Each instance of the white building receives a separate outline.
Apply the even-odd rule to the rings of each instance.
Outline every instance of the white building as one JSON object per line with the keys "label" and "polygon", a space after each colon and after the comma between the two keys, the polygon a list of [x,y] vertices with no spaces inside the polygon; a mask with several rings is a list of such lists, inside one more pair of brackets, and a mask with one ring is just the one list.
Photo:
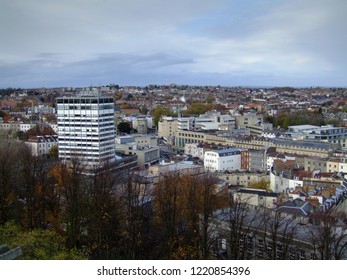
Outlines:
{"label": "white building", "polygon": [[204,159],[204,147],[199,145],[199,143],[186,143],[184,147],[184,153],[193,157],[198,158],[202,160]]}
{"label": "white building", "polygon": [[91,166],[101,166],[107,163],[111,163],[115,161],[115,134],[114,111],[114,103],[112,97],[107,97],[96,94],[92,94],[84,95],[82,94],[75,97],[63,97],[57,99],[58,124],[59,146],[59,158],[65,161],[70,160],[75,157],[79,157]]}
{"label": "white building", "polygon": [[40,157],[44,156],[49,154],[50,149],[55,146],[58,146],[58,136],[56,135],[46,135],[44,136],[36,136],[32,137],[25,142],[26,145],[30,147],[33,156]]}
{"label": "white building", "polygon": [[282,172],[281,171],[278,175],[275,171],[271,171],[270,174],[270,187],[271,191],[278,193],[284,192],[289,189],[295,189],[295,187],[301,186],[302,188],[303,184],[303,180],[302,180],[298,177],[294,176],[290,177],[291,176],[287,176]]}
{"label": "white building", "polygon": [[206,170],[211,171],[240,170],[241,168],[241,154],[240,150],[234,149],[224,149],[222,150],[217,150],[209,151],[205,152],[204,157],[204,165]]}

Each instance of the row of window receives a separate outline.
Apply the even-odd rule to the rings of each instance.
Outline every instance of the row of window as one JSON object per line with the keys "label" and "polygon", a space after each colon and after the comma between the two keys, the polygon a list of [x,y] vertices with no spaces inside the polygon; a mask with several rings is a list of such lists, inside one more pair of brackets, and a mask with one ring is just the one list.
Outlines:
{"label": "row of window", "polygon": [[199,138],[204,138],[204,135],[200,135],[194,134],[183,133],[179,132],[179,136],[184,137]]}
{"label": "row of window", "polygon": [[69,117],[63,118],[65,117],[61,117],[58,119],[58,123],[61,122],[93,122],[91,121],[97,122],[95,121],[102,122],[110,122],[114,123],[114,119],[112,115],[111,119],[109,116],[104,117],[100,117],[96,115],[95,116],[91,116],[85,117],[86,116],[70,118]]}
{"label": "row of window", "polygon": [[81,139],[71,138],[60,138],[59,141],[59,145],[64,143],[65,140],[67,143],[76,142],[83,142],[81,143],[88,142],[105,142],[109,141],[113,143],[114,143],[114,138],[112,137],[107,137],[105,138],[100,138],[102,139],[96,138]]}
{"label": "row of window", "polygon": [[78,127],[88,127],[86,128],[93,127],[105,127],[110,126],[108,127],[113,128],[115,127],[113,122],[107,122],[109,123],[101,122],[103,123],[93,122],[95,123],[87,122],[81,122],[77,123],[71,122],[64,123],[60,121],[58,121],[59,128],[57,129],[59,130],[64,129],[61,127],[73,127],[71,128]]}
{"label": "row of window", "polygon": [[58,98],[57,100],[57,104],[101,104],[112,103],[113,105],[114,101],[113,98]]}

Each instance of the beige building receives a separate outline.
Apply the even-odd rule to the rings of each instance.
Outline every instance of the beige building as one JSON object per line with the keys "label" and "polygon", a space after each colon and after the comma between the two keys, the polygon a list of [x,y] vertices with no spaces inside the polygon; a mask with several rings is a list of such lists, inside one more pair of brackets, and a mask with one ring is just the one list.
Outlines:
{"label": "beige building", "polygon": [[333,152],[337,148],[336,145],[329,143],[317,142],[309,141],[289,140],[276,139],[274,142],[277,152],[294,154],[325,158],[332,156]]}
{"label": "beige building", "polygon": [[339,167],[341,159],[339,158],[330,158],[329,160],[328,158],[327,165],[327,172],[331,173],[338,172],[339,172]]}
{"label": "beige building", "polygon": [[178,130],[178,122],[177,118],[169,117],[163,116],[158,123],[158,136],[166,139],[170,145],[174,145],[174,144],[173,140]]}
{"label": "beige building", "polygon": [[328,172],[327,169],[327,164],[328,158],[310,157],[305,157],[304,162],[304,170],[307,171],[312,171],[319,170],[323,173]]}
{"label": "beige building", "polygon": [[238,191],[234,193],[234,199],[239,201],[256,207],[260,206],[268,208],[275,208],[275,206],[279,196],[279,194],[268,192],[266,190],[247,188],[243,188],[238,190]]}
{"label": "beige building", "polygon": [[156,136],[150,135],[144,135],[136,134],[131,136],[133,137],[135,143],[140,146],[150,146],[157,147],[158,145],[158,141]]}
{"label": "beige building", "polygon": [[153,136],[147,135],[130,135],[128,136],[122,136],[116,137],[115,142],[116,148],[116,152],[127,155],[136,155],[138,158],[138,165],[141,169],[149,166],[152,164],[159,162],[160,156],[160,150],[157,144],[157,138]]}
{"label": "beige building", "polygon": [[197,131],[179,131],[176,133],[175,142],[175,147],[183,149],[186,143],[198,143],[205,142],[206,140],[206,134],[205,132]]}
{"label": "beige building", "polygon": [[36,126],[36,124],[24,123],[15,122],[9,123],[3,122],[5,123],[0,123],[0,130],[4,130],[13,132],[17,132],[20,131],[25,132]]}
{"label": "beige building", "polygon": [[123,144],[119,145],[116,144],[116,152],[125,154],[126,155],[136,155],[138,158],[138,167],[140,168],[144,168],[149,166],[155,163],[158,163],[160,158],[160,151],[158,147],[142,146],[141,146],[131,143],[127,144]]}
{"label": "beige building", "polygon": [[247,128],[247,126],[250,126],[259,125],[263,123],[263,116],[262,114],[258,114],[255,112],[247,112],[241,115],[236,115],[236,128],[240,129],[241,128]]}

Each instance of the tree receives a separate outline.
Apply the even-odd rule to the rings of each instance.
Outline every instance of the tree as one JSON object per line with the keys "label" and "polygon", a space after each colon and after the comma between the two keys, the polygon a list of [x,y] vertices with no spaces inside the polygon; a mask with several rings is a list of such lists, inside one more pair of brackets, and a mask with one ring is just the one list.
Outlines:
{"label": "tree", "polygon": [[19,149],[20,145],[18,145],[12,142],[0,141],[0,203],[0,224],[4,224],[6,222],[13,219],[19,220],[20,219],[19,215],[15,214],[20,207],[17,199],[19,190],[17,180],[17,175],[19,171],[20,163],[18,159],[20,154]]}
{"label": "tree", "polygon": [[307,230],[309,237],[311,243],[316,254],[318,259],[327,260],[336,259],[338,260],[343,258],[347,249],[347,233],[346,214],[336,209],[331,209],[323,213],[317,213],[312,216],[312,224]]}
{"label": "tree", "polygon": [[49,149],[48,156],[49,154],[49,158],[56,159],[57,161],[58,157],[58,146],[56,145],[54,145]]}
{"label": "tree", "polygon": [[264,244],[266,248],[272,248],[265,251],[264,258],[267,259],[288,259],[289,255],[289,248],[293,243],[294,238],[297,238],[297,233],[298,223],[294,217],[290,216],[288,217],[286,214],[279,211],[264,208],[263,215],[263,221],[264,225],[263,232]]}
{"label": "tree", "polygon": [[23,255],[19,259],[28,260],[84,260],[88,259],[88,252],[83,250],[75,250],[77,249],[69,250],[65,245],[64,238],[52,230],[47,230],[37,229],[29,231],[25,231],[18,225],[12,222],[8,222],[3,225],[0,225],[0,244],[7,244],[10,248],[21,247]]}
{"label": "tree", "polygon": [[128,122],[123,122],[125,121],[121,122],[117,125],[117,128],[118,132],[121,132],[129,134],[131,132],[132,128],[130,123]]}
{"label": "tree", "polygon": [[145,258],[144,253],[149,250],[153,250],[153,247],[146,245],[151,243],[150,236],[151,232],[150,232],[152,213],[150,205],[150,199],[151,195],[150,182],[144,176],[128,171],[124,181],[119,187],[123,222],[123,227],[122,242],[125,255],[126,253],[127,258],[134,259]]}
{"label": "tree", "polygon": [[249,197],[245,198],[240,196],[230,196],[229,200],[228,215],[228,220],[229,226],[224,233],[224,237],[229,245],[230,249],[230,258],[235,260],[240,259],[248,259],[253,257],[252,251],[253,241],[253,232],[260,228],[262,224],[262,217],[261,213],[260,208],[253,208],[248,202],[250,198]]}
{"label": "tree", "polygon": [[120,241],[121,231],[120,227],[121,221],[120,204],[116,188],[116,179],[119,179],[119,173],[118,176],[112,176],[111,172],[105,168],[106,169],[99,172],[94,175],[91,181],[90,194],[89,192],[90,199],[88,205],[87,228],[88,235],[87,238],[87,242],[92,251],[91,252],[93,259],[110,259],[115,258],[121,245]]}
{"label": "tree", "polygon": [[213,211],[221,207],[222,203],[222,196],[216,190],[216,178],[212,174],[199,171],[181,174],[177,170],[161,176],[153,191],[154,208],[157,224],[162,231],[162,250],[166,257],[178,259],[196,259],[200,258],[207,259],[211,257],[213,243],[209,237],[211,231],[209,226],[212,219]]}
{"label": "tree", "polygon": [[192,103],[184,113],[186,114],[184,115],[198,115],[206,113],[208,111],[212,110],[214,106],[213,104],[209,104],[198,102],[194,103]]}
{"label": "tree", "polygon": [[25,200],[24,215],[26,223],[26,228],[30,230],[36,228],[44,227],[45,223],[45,210],[46,194],[45,194],[47,187],[47,172],[46,165],[43,159],[38,158],[33,156],[29,147],[24,144],[21,149],[21,158],[22,158],[20,174],[21,188],[21,197]]}
{"label": "tree", "polygon": [[[210,226],[213,216],[213,212],[217,209],[224,207],[225,198],[223,191],[221,193],[216,191],[217,178],[213,175],[209,173],[205,173],[201,176],[199,176],[199,185],[202,186],[202,190],[200,191],[201,203],[199,208],[200,212],[198,215],[199,219],[199,224],[195,226],[199,226],[199,236],[200,240],[199,245],[201,256],[202,259],[207,259],[211,258],[212,249],[215,244],[215,240],[211,236],[213,237],[215,228],[211,228]],[[195,232],[197,229],[194,229]]]}
{"label": "tree", "polygon": [[175,115],[173,111],[169,108],[165,106],[161,105],[159,105],[155,107],[153,114],[153,121],[155,126],[158,127],[158,123],[161,117],[165,115],[166,116],[173,116]]}
{"label": "tree", "polygon": [[261,180],[257,182],[255,181],[256,182],[251,182],[249,187],[252,188],[256,189],[260,189],[268,191],[271,191],[270,184],[271,183],[267,180],[263,178],[262,180],[261,178]]}
{"label": "tree", "polygon": [[180,180],[180,176],[179,172],[173,172],[162,176],[153,191],[154,203],[154,208],[158,224],[162,227],[163,232],[162,232],[164,240],[163,248],[164,254],[171,255],[172,247],[175,244],[177,235],[180,231],[180,216],[181,212],[178,204],[180,203],[179,196],[181,195]]}
{"label": "tree", "polygon": [[87,187],[83,173],[85,164],[78,158],[76,157],[71,159],[69,163],[59,165],[55,171],[57,182],[56,188],[61,192],[61,200],[64,202],[62,206],[62,224],[64,232],[67,237],[67,242],[68,248],[78,248],[81,246],[83,237],[86,232],[86,228],[88,204]]}

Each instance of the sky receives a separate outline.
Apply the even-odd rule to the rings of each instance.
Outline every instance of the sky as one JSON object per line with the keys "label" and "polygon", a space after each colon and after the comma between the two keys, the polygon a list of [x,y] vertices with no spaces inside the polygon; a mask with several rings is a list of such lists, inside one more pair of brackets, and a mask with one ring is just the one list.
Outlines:
{"label": "sky", "polygon": [[347,87],[347,0],[138,0],[0,0],[0,88],[12,87],[17,88],[98,86],[112,84],[123,86],[142,86],[158,84],[241,86]]}

